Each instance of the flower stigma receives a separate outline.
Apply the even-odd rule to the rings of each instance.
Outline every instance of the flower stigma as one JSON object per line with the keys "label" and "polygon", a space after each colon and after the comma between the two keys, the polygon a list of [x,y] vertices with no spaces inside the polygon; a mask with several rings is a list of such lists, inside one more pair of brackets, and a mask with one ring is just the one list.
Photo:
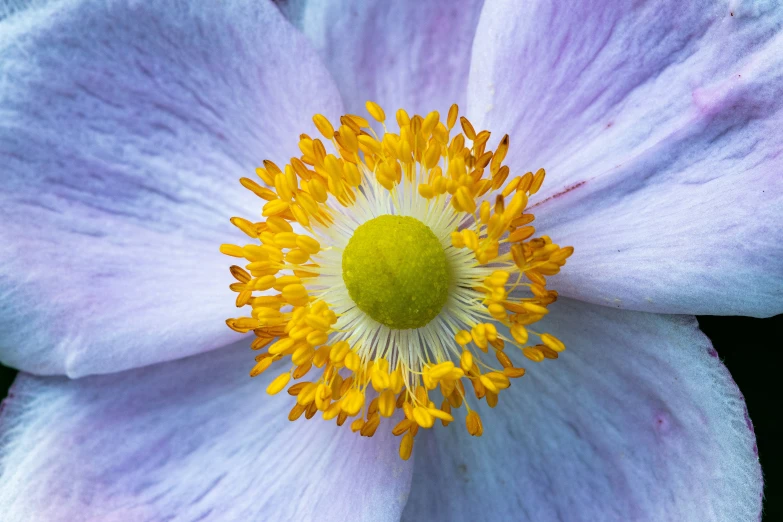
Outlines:
{"label": "flower stigma", "polygon": [[438,315],[447,299],[450,276],[445,251],[435,234],[423,223],[415,218],[407,216],[381,215],[359,226],[349,241],[342,255],[342,276],[351,298],[358,308],[380,323],[390,328],[409,329],[423,327]]}
{"label": "flower stigma", "polygon": [[510,168],[503,164],[510,143],[506,134],[493,151],[487,148],[491,132],[477,131],[453,104],[444,122],[436,111],[411,117],[403,108],[396,112],[397,133],[388,129],[384,109],[369,101],[366,108],[376,123],[357,115],[342,115],[337,129],[320,113],[312,119],[320,136],[300,135],[301,156],[292,158],[282,168],[268,159],[255,172],[261,182],[245,177],[239,182],[264,201],[260,222],[234,217],[231,222],[252,240],[247,245],[223,244],[220,252],[243,261],[230,267],[237,306],[249,313],[225,321],[232,330],[256,335],[250,347],[259,352],[250,374],[253,378],[275,366],[283,369],[266,387],[271,396],[285,390],[296,400],[288,416],[291,421],[315,416],[344,425],[366,437],[373,437],[383,418],[396,417],[391,433],[400,437],[399,456],[408,460],[418,431],[452,423],[457,409],[466,408],[464,424],[470,435],[480,436],[484,430],[477,406],[482,399],[494,409],[502,392],[525,373],[521,360],[538,363],[556,358],[566,347],[556,336],[531,327],[545,316],[558,294],[547,287],[547,277],[557,275],[574,249],[557,245],[546,235],[535,237],[534,216],[526,210],[529,197],[537,193],[546,177],[544,169],[510,177]]}

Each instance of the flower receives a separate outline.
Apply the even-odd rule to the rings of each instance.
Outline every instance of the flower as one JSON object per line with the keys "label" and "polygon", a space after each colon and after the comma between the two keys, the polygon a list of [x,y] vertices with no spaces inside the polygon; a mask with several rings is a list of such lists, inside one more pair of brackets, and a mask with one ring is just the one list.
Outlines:
{"label": "flower", "polygon": [[[739,6],[720,2],[624,4],[517,2],[300,2],[278,7],[258,0],[223,5],[64,0],[7,12],[0,23],[0,157],[2,161],[0,280],[0,359],[22,370],[0,415],[0,503],[6,520],[214,520],[271,519],[456,520],[478,518],[545,520],[756,520],[761,508],[761,474],[743,398],[690,314],[774,315],[783,309],[780,244],[781,186],[781,10],[763,3]],[[216,245],[237,234],[225,217],[258,215],[258,198],[233,184],[266,157],[283,163],[301,154],[295,145],[314,115],[356,114],[367,99],[414,114],[445,113],[456,102],[476,127],[512,137],[505,161],[514,177],[531,165],[547,168],[547,182],[531,203],[539,230],[576,251],[556,279],[560,297],[539,325],[569,346],[557,362],[536,364],[506,391],[497,409],[482,417],[484,435],[474,439],[458,425],[420,433],[410,460],[399,459],[398,440],[385,429],[366,439],[325,421],[288,422],[291,401],[264,393],[274,374],[247,378],[247,343],[218,320],[237,315],[225,289],[232,281]]]}

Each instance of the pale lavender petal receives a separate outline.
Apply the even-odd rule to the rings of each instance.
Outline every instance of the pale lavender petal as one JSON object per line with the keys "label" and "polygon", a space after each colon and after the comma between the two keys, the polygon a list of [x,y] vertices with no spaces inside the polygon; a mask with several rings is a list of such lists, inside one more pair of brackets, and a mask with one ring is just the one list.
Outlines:
{"label": "pale lavender petal", "polygon": [[413,0],[370,2],[362,0],[304,0],[300,2],[283,2],[285,10],[314,44],[338,85],[348,111],[365,115],[364,101],[371,100],[381,104],[386,110],[388,118],[393,121],[397,108],[403,108],[411,114],[425,114],[437,109],[444,120],[451,103],[464,104],[470,63],[470,51],[483,0],[437,0],[424,2]]}
{"label": "pale lavender petal", "polygon": [[[693,318],[624,311],[563,299],[551,307],[553,313],[541,324],[541,330],[557,334],[568,347],[557,360],[522,364],[529,372],[502,394],[495,410],[480,405],[485,435],[478,438],[468,436],[462,416],[447,428],[439,426],[416,442],[414,478],[403,520],[467,520],[570,521],[647,521],[756,522],[761,512],[762,478],[753,432],[742,395]],[[527,361],[509,346],[505,349],[515,361]]]}
{"label": "pale lavender petal", "polygon": [[399,460],[396,441],[384,423],[373,438],[364,438],[319,418],[291,422],[286,418],[296,399],[286,394],[270,397],[265,392],[267,383],[281,368],[251,380],[246,373],[253,354],[241,345],[237,345],[185,359],[105,376],[93,376],[76,380],[20,374],[0,418],[0,498],[4,522],[99,520],[103,522],[280,520],[359,521],[398,521],[409,491],[412,463]]}
{"label": "pale lavender petal", "polygon": [[516,1],[495,1],[485,8],[477,33],[469,86],[469,107],[482,127],[511,135],[510,167],[519,174],[544,166],[548,173],[544,188],[533,200],[540,230],[562,244],[572,244],[577,250],[557,283],[563,295],[617,307],[659,312],[769,316],[783,312],[783,225],[783,99],[782,8],[775,3],[693,2],[529,2],[523,10]]}
{"label": "pale lavender petal", "polygon": [[239,177],[250,176],[265,157],[282,163],[297,153],[298,133],[311,130],[313,112],[336,113],[341,109],[339,94],[306,39],[269,2],[250,0],[219,4],[178,2],[58,2],[17,12],[0,23],[0,162],[3,166],[0,196],[0,292],[3,304],[0,320],[0,361],[33,373],[79,375],[117,371],[210,350],[236,339],[223,320],[236,315],[228,270],[231,260],[218,252],[220,243],[244,242],[248,239],[228,222],[230,216],[259,217],[263,202],[238,185]]}

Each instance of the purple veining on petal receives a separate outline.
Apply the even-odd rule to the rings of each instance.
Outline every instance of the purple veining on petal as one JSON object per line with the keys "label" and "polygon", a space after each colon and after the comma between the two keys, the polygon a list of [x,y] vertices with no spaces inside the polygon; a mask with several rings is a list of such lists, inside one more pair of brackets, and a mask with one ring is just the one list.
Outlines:
{"label": "purple veining on petal", "polygon": [[[783,11],[772,4],[738,7],[731,18],[728,1],[689,5],[673,0],[610,4],[575,2],[566,7],[554,2],[532,0],[520,11],[513,0],[499,0],[485,5],[473,50],[474,56],[469,83],[469,108],[478,125],[494,132],[508,132],[515,144],[505,158],[513,173],[545,167],[548,181],[532,201],[536,209],[536,229],[576,250],[559,276],[561,295],[610,306],[661,313],[770,316],[783,311],[783,282],[773,275],[783,270],[783,250],[771,220],[783,210],[780,121],[783,116],[783,70],[779,51],[783,41],[780,25]],[[727,237],[744,237],[730,257],[723,254]],[[548,27],[546,38],[539,37],[539,27]],[[586,180],[579,190],[569,190]]]}
{"label": "purple veining on petal", "polygon": [[543,200],[537,202],[529,208],[535,208],[542,205],[548,201],[562,196],[586,184],[588,180],[584,180],[571,185],[548,197]]}

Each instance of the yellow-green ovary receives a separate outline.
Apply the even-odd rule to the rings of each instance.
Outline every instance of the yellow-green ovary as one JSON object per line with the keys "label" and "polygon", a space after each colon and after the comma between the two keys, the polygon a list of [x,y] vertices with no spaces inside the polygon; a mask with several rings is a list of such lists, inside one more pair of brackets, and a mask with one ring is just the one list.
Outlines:
{"label": "yellow-green ovary", "polygon": [[343,278],[350,296],[358,308],[375,320],[393,329],[412,329],[424,326],[437,316],[446,302],[450,283],[449,269],[444,247],[429,227],[417,219],[405,216],[383,215],[368,221],[357,228],[343,252],[342,261]]}

